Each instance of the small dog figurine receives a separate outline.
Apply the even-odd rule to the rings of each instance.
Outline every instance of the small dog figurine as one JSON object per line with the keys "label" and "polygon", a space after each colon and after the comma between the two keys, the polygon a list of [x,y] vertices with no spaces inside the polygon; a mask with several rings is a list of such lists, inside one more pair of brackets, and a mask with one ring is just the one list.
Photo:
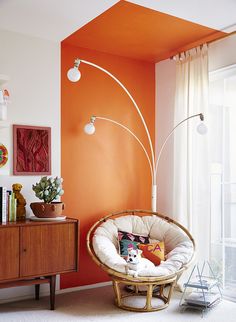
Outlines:
{"label": "small dog figurine", "polygon": [[21,195],[21,190],[23,186],[21,184],[17,183],[16,183],[12,185],[12,189],[15,195],[15,199],[17,200],[17,211],[16,216],[17,220],[25,220],[26,216],[26,208],[25,210],[26,201],[22,194]]}
{"label": "small dog figurine", "polygon": [[126,273],[135,277],[138,277],[139,271],[143,269],[152,268],[156,267],[155,266],[152,262],[145,258],[141,258],[142,250],[130,248],[128,248],[128,256],[126,260],[127,261],[126,272]]}

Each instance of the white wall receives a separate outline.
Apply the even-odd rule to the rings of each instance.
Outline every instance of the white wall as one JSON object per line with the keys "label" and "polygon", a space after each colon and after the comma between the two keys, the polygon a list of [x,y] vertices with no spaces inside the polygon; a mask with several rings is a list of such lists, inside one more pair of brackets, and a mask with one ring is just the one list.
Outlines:
{"label": "white wall", "polygon": [[[160,146],[167,134],[174,126],[174,106],[175,84],[175,62],[169,59],[168,60],[162,61],[156,64],[156,149],[159,150]],[[158,189],[158,211],[172,216],[173,210],[172,211],[173,177],[173,141],[170,140],[169,144],[167,144],[165,151],[164,150],[158,171],[158,179],[157,183]],[[221,68],[236,63],[236,35],[233,35],[226,38],[214,42],[209,45],[209,71]]]}
{"label": "white wall", "polygon": [[209,45],[209,71],[211,71],[225,67],[236,63],[236,36],[235,34],[233,35],[225,38],[214,42]]}
{"label": "white wall", "polygon": [[[12,176],[12,124],[49,126],[52,130],[52,175],[60,175],[60,161],[61,157],[60,152],[60,71],[60,44],[53,42],[11,32],[4,31],[0,31],[0,74],[4,74],[9,75],[10,80],[6,85],[10,92],[11,98],[11,103],[8,107],[8,121],[10,125],[8,132],[10,144],[9,148],[11,176],[0,175],[0,186],[6,186],[10,189],[12,184],[18,182],[23,184],[23,188],[22,192],[26,199],[27,203],[27,217],[30,213],[29,204],[33,201],[37,201],[32,190],[32,184],[38,181],[40,176]],[[14,289],[4,289],[0,290],[0,301],[10,296],[25,295],[34,288],[20,288]],[[2,137],[6,132],[0,131],[0,143]]]}

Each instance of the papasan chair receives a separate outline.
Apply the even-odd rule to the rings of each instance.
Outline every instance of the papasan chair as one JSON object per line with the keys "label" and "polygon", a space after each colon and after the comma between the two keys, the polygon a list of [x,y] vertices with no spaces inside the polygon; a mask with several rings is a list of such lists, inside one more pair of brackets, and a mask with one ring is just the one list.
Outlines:
{"label": "papasan chair", "polygon": [[[108,215],[102,218],[92,226],[87,235],[87,245],[88,251],[94,260],[112,279],[115,296],[115,302],[117,306],[123,309],[134,311],[156,311],[166,308],[169,304],[174,286],[176,282],[183,272],[190,264],[193,260],[195,252],[195,243],[193,238],[186,228],[172,219],[155,212],[144,210],[125,210]],[[155,242],[163,241],[165,246],[165,261],[163,261],[157,266],[140,270],[137,277],[127,274],[127,263],[125,259],[119,255],[119,246],[118,231],[148,236],[151,242]],[[144,304],[135,305],[135,299],[140,299],[141,295],[144,300]]]}

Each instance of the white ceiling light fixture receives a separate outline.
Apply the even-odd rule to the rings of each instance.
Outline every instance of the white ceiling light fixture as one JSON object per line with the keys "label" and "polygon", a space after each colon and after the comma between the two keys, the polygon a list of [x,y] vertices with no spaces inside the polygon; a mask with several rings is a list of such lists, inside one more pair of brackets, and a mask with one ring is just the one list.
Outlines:
{"label": "white ceiling light fixture", "polygon": [[77,82],[81,78],[81,74],[78,68],[79,67],[80,61],[79,59],[76,59],[74,63],[74,67],[68,70],[67,75],[68,79],[72,82]]}

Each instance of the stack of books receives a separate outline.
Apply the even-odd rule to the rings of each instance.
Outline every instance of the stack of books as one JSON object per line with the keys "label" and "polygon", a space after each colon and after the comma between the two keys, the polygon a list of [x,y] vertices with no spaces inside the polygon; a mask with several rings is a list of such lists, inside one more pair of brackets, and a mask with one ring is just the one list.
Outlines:
{"label": "stack of books", "polygon": [[16,221],[16,213],[17,201],[15,198],[15,194],[11,191],[6,189],[8,188],[4,187],[0,187],[0,221],[1,223],[5,223],[9,221]]}

